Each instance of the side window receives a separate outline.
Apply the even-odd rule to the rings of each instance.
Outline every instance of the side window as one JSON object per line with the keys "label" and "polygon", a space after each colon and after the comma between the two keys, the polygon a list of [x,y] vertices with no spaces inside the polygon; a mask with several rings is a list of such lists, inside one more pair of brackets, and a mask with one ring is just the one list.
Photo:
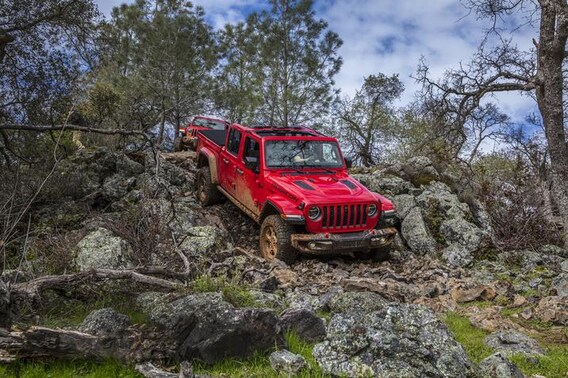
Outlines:
{"label": "side window", "polygon": [[246,137],[245,141],[245,145],[243,153],[243,161],[246,161],[246,158],[256,158],[257,162],[258,161],[259,157],[259,143],[255,140],[249,137]]}
{"label": "side window", "polygon": [[234,155],[238,155],[241,138],[241,132],[235,129],[231,129],[229,135],[227,146],[227,151]]}

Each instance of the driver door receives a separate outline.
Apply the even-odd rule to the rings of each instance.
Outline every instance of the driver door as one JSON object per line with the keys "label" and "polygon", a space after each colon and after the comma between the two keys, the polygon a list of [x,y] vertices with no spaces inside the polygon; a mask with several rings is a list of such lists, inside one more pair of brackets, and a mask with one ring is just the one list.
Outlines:
{"label": "driver door", "polygon": [[254,170],[245,166],[246,159],[253,160],[256,158],[258,168],[260,166],[260,146],[259,142],[250,136],[246,136],[244,143],[241,165],[244,169],[236,171],[236,191],[235,195],[238,201],[242,203],[244,206],[258,216],[260,212],[259,205],[262,201],[260,197],[261,191],[261,187],[259,183],[259,176],[258,169]]}

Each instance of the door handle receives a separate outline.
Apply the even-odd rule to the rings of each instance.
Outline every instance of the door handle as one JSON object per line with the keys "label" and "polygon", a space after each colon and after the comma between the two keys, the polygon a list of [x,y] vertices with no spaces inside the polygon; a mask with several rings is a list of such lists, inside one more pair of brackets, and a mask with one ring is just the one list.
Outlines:
{"label": "door handle", "polygon": [[236,172],[240,175],[241,175],[245,172],[244,171],[238,168],[236,168]]}
{"label": "door handle", "polygon": [[229,160],[225,158],[222,158],[223,163],[228,164],[229,162]]}

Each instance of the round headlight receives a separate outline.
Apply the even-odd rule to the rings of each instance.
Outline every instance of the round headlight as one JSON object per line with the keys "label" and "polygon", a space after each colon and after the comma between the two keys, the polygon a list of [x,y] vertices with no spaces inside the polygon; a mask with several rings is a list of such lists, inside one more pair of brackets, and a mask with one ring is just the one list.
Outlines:
{"label": "round headlight", "polygon": [[317,206],[313,206],[309,209],[308,213],[308,217],[312,220],[315,220],[320,217],[321,213],[321,209]]}
{"label": "round headlight", "polygon": [[368,208],[368,216],[371,217],[375,216],[377,213],[377,208],[376,204],[370,204]]}

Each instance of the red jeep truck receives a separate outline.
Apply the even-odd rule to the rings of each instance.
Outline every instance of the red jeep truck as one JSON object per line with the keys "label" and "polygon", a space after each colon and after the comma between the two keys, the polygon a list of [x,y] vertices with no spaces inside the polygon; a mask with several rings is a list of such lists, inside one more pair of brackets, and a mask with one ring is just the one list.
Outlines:
{"label": "red jeep truck", "polygon": [[360,254],[378,259],[388,258],[388,249],[397,231],[390,225],[396,214],[392,202],[381,195],[370,191],[357,181],[350,177],[347,171],[349,162],[343,158],[337,140],[305,127],[247,127],[233,123],[227,130],[202,130],[197,133],[197,198],[204,206],[217,203],[225,196],[260,225],[260,252],[266,260],[277,258],[287,263],[293,262],[299,253],[316,255],[331,254]]}
{"label": "red jeep truck", "polygon": [[185,127],[180,127],[178,137],[175,142],[174,150],[179,151],[183,149],[188,149],[195,150],[197,143],[197,132],[201,130],[226,130],[228,126],[228,122],[221,119],[203,116],[194,116],[189,124]]}

